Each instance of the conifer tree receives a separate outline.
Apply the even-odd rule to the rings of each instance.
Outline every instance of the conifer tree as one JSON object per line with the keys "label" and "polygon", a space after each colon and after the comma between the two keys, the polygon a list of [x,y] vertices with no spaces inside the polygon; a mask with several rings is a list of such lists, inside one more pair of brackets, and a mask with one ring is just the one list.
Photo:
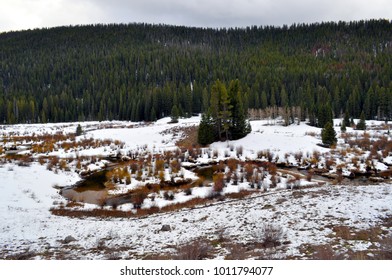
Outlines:
{"label": "conifer tree", "polygon": [[202,116],[199,127],[198,134],[198,143],[204,146],[205,145],[209,144],[215,141],[215,135],[214,124],[212,120],[211,115],[208,113],[204,113],[206,114],[202,114]]}
{"label": "conifer tree", "polygon": [[80,124],[78,124],[76,131],[76,136],[78,136],[82,135],[83,131],[82,132],[82,128]]}
{"label": "conifer tree", "polygon": [[174,104],[171,110],[171,123],[178,123],[179,113],[179,111],[177,105]]}
{"label": "conifer tree", "polygon": [[221,141],[224,140],[229,140],[229,131],[231,127],[232,115],[232,106],[231,106],[229,97],[225,86],[223,85],[221,89],[220,96],[220,110],[218,116],[218,120],[220,124],[222,131],[221,130],[222,136],[220,133],[219,137]]}
{"label": "conifer tree", "polygon": [[227,92],[225,85],[217,79],[211,90],[211,98],[208,113],[203,113],[199,129],[198,140],[200,144],[204,145],[214,142],[212,141],[233,140],[244,137],[251,131],[251,127],[246,117],[242,99],[241,88],[239,80],[230,81],[229,92]]}
{"label": "conifer tree", "polygon": [[321,133],[322,138],[322,142],[325,146],[329,147],[336,144],[337,142],[336,133],[333,127],[331,122],[328,122],[322,130]]}
{"label": "conifer tree", "polygon": [[246,117],[243,107],[243,103],[241,95],[241,87],[238,79],[230,82],[229,89],[229,94],[231,109],[231,118],[232,116],[230,131],[230,140],[234,140],[242,138],[247,135],[250,131],[250,125]]}
{"label": "conifer tree", "polygon": [[341,124],[341,132],[346,132],[347,129],[344,120]]}
{"label": "conifer tree", "polygon": [[344,119],[343,122],[345,126],[345,127],[349,127],[351,124],[349,114],[347,110],[344,115]]}
{"label": "conifer tree", "polygon": [[358,130],[366,130],[366,128],[365,115],[363,111],[362,112],[360,116],[360,120],[357,125],[356,128]]}

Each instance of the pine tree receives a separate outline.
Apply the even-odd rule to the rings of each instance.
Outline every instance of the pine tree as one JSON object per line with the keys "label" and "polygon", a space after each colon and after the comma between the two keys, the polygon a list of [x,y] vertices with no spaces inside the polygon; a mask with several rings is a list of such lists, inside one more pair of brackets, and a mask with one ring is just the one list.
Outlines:
{"label": "pine tree", "polygon": [[328,122],[322,130],[321,133],[323,146],[324,145],[328,147],[329,147],[336,144],[337,142],[336,133],[333,127],[331,122]]}
{"label": "pine tree", "polygon": [[198,134],[198,143],[204,146],[209,144],[215,141],[215,135],[214,124],[212,120],[211,115],[208,113],[204,114],[202,114],[202,116],[199,127]]}
{"label": "pine tree", "polygon": [[358,130],[366,130],[366,128],[365,115],[363,111],[362,112],[360,116],[360,120],[357,125],[356,128]]}
{"label": "pine tree", "polygon": [[229,140],[233,140],[241,138],[247,135],[252,130],[249,121],[247,120],[242,99],[241,88],[239,80],[231,81],[229,87],[229,92],[227,92],[225,85],[217,79],[211,90],[211,95],[210,106],[207,112],[202,115],[202,119],[200,123],[198,138],[199,143],[203,145],[209,144],[215,141]]}
{"label": "pine tree", "polygon": [[329,122],[333,123],[333,116],[331,106],[328,104],[320,104],[318,110],[318,117],[317,119],[318,127],[323,127]]}
{"label": "pine tree", "polygon": [[218,115],[221,128],[222,128],[222,135],[219,135],[220,140],[229,140],[229,132],[231,127],[232,113],[232,106],[231,106],[229,97],[225,86],[222,83],[222,86],[220,94],[220,110]]}
{"label": "pine tree", "polygon": [[231,81],[229,87],[229,94],[231,109],[231,118],[232,118],[230,130],[230,140],[234,140],[242,138],[250,133],[251,128],[249,122],[247,122],[246,116],[243,107],[243,103],[241,95],[241,88],[239,80]]}
{"label": "pine tree", "polygon": [[345,115],[344,113],[344,118],[343,122],[345,126],[346,127],[350,127],[351,123],[348,111],[346,111]]}
{"label": "pine tree", "polygon": [[80,124],[78,124],[76,131],[76,136],[78,136],[82,135],[83,131],[82,132],[82,128]]}
{"label": "pine tree", "polygon": [[171,123],[178,123],[179,113],[178,107],[175,105],[174,104],[171,110]]}
{"label": "pine tree", "polygon": [[344,120],[341,124],[341,132],[346,132],[347,129]]}

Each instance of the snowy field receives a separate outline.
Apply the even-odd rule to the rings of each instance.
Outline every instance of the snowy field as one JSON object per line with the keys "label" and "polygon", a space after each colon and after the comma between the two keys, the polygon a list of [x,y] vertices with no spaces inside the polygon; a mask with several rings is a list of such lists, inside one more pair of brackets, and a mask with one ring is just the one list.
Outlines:
{"label": "snowy field", "polygon": [[[134,259],[172,257],[179,253],[183,245],[201,242],[209,248],[209,254],[204,257],[213,259],[236,258],[291,258],[302,259],[313,258],[311,246],[329,246],[342,258],[352,258],[354,253],[362,252],[364,258],[374,258],[383,245],[383,240],[391,235],[392,197],[392,185],[388,180],[378,184],[335,185],[327,184],[316,187],[304,187],[296,190],[286,189],[283,185],[267,192],[257,192],[243,199],[228,198],[222,201],[213,200],[206,205],[198,205],[191,209],[180,209],[173,212],[154,214],[140,218],[116,218],[94,217],[73,218],[51,214],[50,209],[66,202],[55,186],[73,185],[81,179],[72,166],[69,170],[51,170],[37,162],[24,166],[13,162],[3,161],[0,165],[0,258],[67,259]],[[176,128],[197,125],[200,119],[196,117],[186,120],[180,120],[180,124],[168,124],[168,118],[147,125],[125,122],[81,123],[86,134],[77,138],[110,139],[121,141],[122,145],[74,150],[59,149],[48,154],[65,158],[73,158],[77,155],[107,156],[116,151],[125,153],[141,149],[157,152],[176,149],[176,142],[184,136]],[[266,121],[253,121],[251,134],[241,140],[211,144],[210,151],[217,151],[217,160],[225,158],[225,153],[235,157],[236,147],[242,147],[243,153],[237,157],[242,160],[257,158],[257,151],[268,150],[280,159],[300,151],[307,155],[317,151],[323,154],[330,150],[319,146],[320,129],[303,124],[290,126],[268,125]],[[78,123],[68,124],[2,126],[1,134],[3,139],[13,135],[21,136],[42,134],[73,133]],[[263,225],[271,225],[282,230],[283,234],[278,247],[261,248]],[[208,151],[203,151],[204,155],[195,161],[201,163],[209,162]],[[384,171],[391,157],[387,156],[379,164]],[[94,209],[98,206],[86,204],[84,210]],[[185,178],[193,178],[194,174],[190,172],[185,174]],[[33,154],[34,159],[40,157]],[[342,234],[343,228],[347,234]]]}

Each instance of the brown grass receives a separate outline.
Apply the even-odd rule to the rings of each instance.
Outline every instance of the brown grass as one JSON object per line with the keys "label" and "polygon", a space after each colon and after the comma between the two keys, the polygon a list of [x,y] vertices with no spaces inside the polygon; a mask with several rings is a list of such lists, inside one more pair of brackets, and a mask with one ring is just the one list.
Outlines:
{"label": "brown grass", "polygon": [[209,255],[209,254],[212,249],[212,248],[208,240],[199,238],[193,241],[182,246],[181,246],[177,249],[177,253],[174,257],[174,259],[181,260],[199,260],[206,259]]}
{"label": "brown grass", "polygon": [[176,145],[179,147],[195,147],[199,146],[197,139],[198,139],[198,126],[191,126],[189,127],[183,128],[181,129],[185,137],[178,141],[177,141]]}

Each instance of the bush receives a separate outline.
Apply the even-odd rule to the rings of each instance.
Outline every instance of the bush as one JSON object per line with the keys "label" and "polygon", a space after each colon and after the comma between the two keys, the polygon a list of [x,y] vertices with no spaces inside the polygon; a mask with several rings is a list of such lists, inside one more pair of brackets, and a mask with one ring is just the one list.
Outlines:
{"label": "bush", "polygon": [[147,198],[148,190],[144,188],[137,190],[133,195],[131,201],[135,209],[140,209],[143,203],[145,198]]}
{"label": "bush", "polygon": [[264,247],[267,248],[279,246],[282,242],[281,242],[284,237],[285,237],[285,233],[282,227],[278,225],[268,224],[264,224],[258,232],[256,238],[261,241]]}
{"label": "bush", "polygon": [[214,185],[213,186],[213,191],[216,193],[221,193],[225,185],[224,180],[224,175],[223,173],[219,173],[213,176],[213,178]]}
{"label": "bush", "polygon": [[169,200],[170,201],[174,199],[174,193],[171,191],[165,191],[163,195],[165,200]]}
{"label": "bush", "polygon": [[206,240],[198,239],[188,244],[184,245],[179,248],[178,247],[177,253],[174,259],[181,260],[200,260],[204,259],[208,257],[208,252],[210,251],[211,247],[208,241]]}
{"label": "bush", "polygon": [[188,188],[184,190],[185,195],[188,196],[192,194],[192,188]]}

